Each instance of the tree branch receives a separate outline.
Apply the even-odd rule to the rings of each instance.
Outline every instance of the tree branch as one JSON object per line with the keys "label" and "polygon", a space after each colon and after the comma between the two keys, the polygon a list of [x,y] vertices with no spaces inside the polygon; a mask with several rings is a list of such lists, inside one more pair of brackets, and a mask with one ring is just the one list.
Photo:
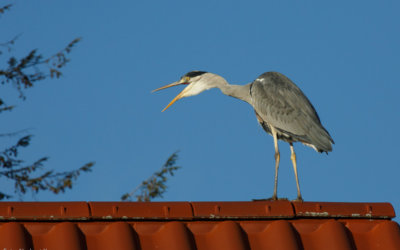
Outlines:
{"label": "tree branch", "polygon": [[[54,172],[52,169],[33,177],[34,174],[38,174],[44,167],[43,163],[49,159],[47,157],[43,157],[32,164],[22,167],[23,161],[17,158],[19,155],[19,151],[21,147],[26,147],[30,144],[31,134],[20,139],[17,144],[0,152],[0,169],[4,169],[0,173],[0,178],[3,177],[8,179],[14,182],[15,193],[20,194],[18,195],[24,194],[29,190],[34,193],[38,193],[40,191],[50,191],[56,194],[63,192],[68,188],[71,189],[74,182],[82,172],[90,172],[95,162],[90,162],[75,170],[62,172]],[[0,192],[0,200],[12,198],[13,196]]]}
{"label": "tree branch", "polygon": [[168,179],[167,175],[173,176],[175,171],[181,168],[181,167],[175,165],[178,158],[178,152],[174,152],[167,160],[160,170],[156,172],[146,180],[144,181],[129,193],[122,195],[121,200],[124,201],[132,200],[132,197],[139,191],[141,192],[135,196],[137,201],[150,201],[155,198],[159,197],[163,197],[163,193],[165,192],[167,188],[166,183]]}
{"label": "tree branch", "polygon": [[[22,99],[26,99],[22,89],[33,87],[35,82],[49,78],[58,78],[62,76],[60,69],[64,67],[70,60],[67,56],[75,45],[81,40],[81,38],[77,38],[72,41],[63,49],[57,53],[45,59],[44,60],[42,54],[37,54],[37,49],[31,50],[28,55],[20,59],[14,57],[10,57],[7,63],[9,68],[5,69],[0,69],[0,84],[13,83],[19,92]],[[46,64],[48,70],[47,74],[39,67]]]}

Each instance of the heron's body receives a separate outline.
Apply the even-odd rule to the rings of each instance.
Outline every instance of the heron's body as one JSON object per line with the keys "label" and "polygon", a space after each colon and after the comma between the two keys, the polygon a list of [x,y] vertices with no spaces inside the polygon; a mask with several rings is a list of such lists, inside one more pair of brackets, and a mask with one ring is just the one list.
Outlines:
{"label": "heron's body", "polygon": [[332,146],[333,140],[327,131],[322,125],[316,111],[310,102],[300,89],[288,78],[282,74],[277,72],[267,72],[261,75],[251,83],[244,85],[231,85],[221,76],[211,73],[199,71],[193,71],[188,73],[179,81],[161,88],[157,90],[181,84],[189,84],[164,110],[177,100],[181,98],[199,94],[203,91],[212,88],[218,88],[226,95],[231,96],[244,101],[250,104],[254,108],[257,119],[265,131],[273,136],[275,149],[275,185],[273,199],[277,199],[277,181],[280,156],[277,140],[280,139],[289,143],[292,154],[291,158],[293,163],[295,173],[298,192],[298,199],[302,200],[297,174],[296,158],[293,147],[293,142],[300,142],[315,149],[317,152],[328,152],[332,150]]}
{"label": "heron's body", "polygon": [[269,72],[263,74],[252,83],[250,87],[250,93],[252,100],[256,100],[252,103],[259,121],[265,131],[271,134],[271,126],[277,130],[278,138],[287,142],[300,142],[312,147],[319,152],[328,152],[332,150],[332,139],[321,123],[319,117],[311,103],[299,88],[289,79],[280,73],[274,72]]}

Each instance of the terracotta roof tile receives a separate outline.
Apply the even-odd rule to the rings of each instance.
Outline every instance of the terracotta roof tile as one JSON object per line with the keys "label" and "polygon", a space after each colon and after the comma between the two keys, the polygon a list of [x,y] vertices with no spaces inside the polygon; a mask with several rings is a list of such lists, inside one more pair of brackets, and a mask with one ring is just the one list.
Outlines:
{"label": "terracotta roof tile", "polygon": [[0,202],[0,219],[66,219],[77,219],[91,216],[89,210],[88,203],[84,202]]}
{"label": "terracotta roof tile", "polygon": [[379,206],[375,203],[346,203],[318,202],[293,202],[294,209],[297,216],[314,217],[312,216],[323,217],[336,217],[369,218],[367,217],[376,218],[391,218],[395,217],[395,213],[390,203],[379,203]]}
{"label": "terracotta roof tile", "polygon": [[150,218],[155,219],[159,218],[182,219],[189,219],[193,217],[193,214],[191,204],[187,202],[88,202],[91,210],[91,217],[108,219],[119,218],[128,218],[132,219],[134,218],[139,219]]}
{"label": "terracotta roof tile", "polygon": [[193,212],[193,216],[203,218],[215,217],[216,218],[260,218],[264,217],[273,218],[271,217],[283,218],[294,217],[294,210],[291,202],[287,201],[276,201],[272,202],[268,201],[255,201],[253,202],[192,202]]}
{"label": "terracotta roof tile", "polygon": [[253,202],[156,202],[152,203],[94,202],[44,202],[0,202],[0,249],[123,249],[135,249],[139,250],[156,249],[175,250],[186,249],[190,250],[217,249],[241,250],[270,249],[400,249],[400,226],[392,220],[394,213],[392,206],[387,203],[346,203],[298,202],[280,201],[276,202],[262,201]]}

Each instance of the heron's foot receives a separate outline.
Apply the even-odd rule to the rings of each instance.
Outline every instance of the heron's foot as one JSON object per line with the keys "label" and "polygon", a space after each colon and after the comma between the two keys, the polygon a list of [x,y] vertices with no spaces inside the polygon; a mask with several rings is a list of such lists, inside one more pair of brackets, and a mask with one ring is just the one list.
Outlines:
{"label": "heron's foot", "polygon": [[265,199],[267,201],[277,201],[278,199],[278,198],[275,191],[274,194],[272,197]]}
{"label": "heron's foot", "polygon": [[253,201],[280,201],[284,200],[286,201],[289,199],[287,198],[280,198],[273,196],[273,197],[262,199],[253,199]]}
{"label": "heron's foot", "polygon": [[299,196],[294,200],[291,201],[295,202],[304,202],[303,198],[300,196]]}

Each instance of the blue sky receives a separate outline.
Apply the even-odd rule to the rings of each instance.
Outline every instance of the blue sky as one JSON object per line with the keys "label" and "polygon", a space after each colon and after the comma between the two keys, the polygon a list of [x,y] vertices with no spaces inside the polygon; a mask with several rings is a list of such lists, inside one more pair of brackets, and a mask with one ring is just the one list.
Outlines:
{"label": "blue sky", "polygon": [[[271,197],[273,190],[274,160],[273,140],[258,124],[251,106],[227,96],[214,89],[193,97],[182,99],[165,112],[160,112],[182,88],[177,87],[151,94],[151,90],[177,80],[189,70],[203,70],[219,74],[234,84],[244,84],[252,81],[265,71],[279,71],[293,80],[310,99],[336,143],[330,155],[319,154],[310,148],[295,143],[303,198],[307,201],[365,202],[391,202],[399,212],[400,173],[398,135],[400,124],[398,94],[400,90],[398,77],[400,52],[399,14],[400,3],[396,1],[338,1],[326,3],[319,1],[98,1],[17,1],[11,11],[1,17],[1,40],[5,41],[20,33],[14,54],[21,57],[35,47],[46,56],[56,52],[76,37],[84,38],[73,51],[70,64],[63,70],[64,76],[59,80],[47,80],[26,91],[27,98],[25,102],[15,99],[18,93],[12,88],[1,88],[9,103],[16,100],[16,111],[1,114],[0,132],[7,132],[29,128],[29,133],[34,134],[32,145],[21,154],[28,161],[49,155],[48,167],[61,171],[76,168],[89,161],[96,161],[94,172],[80,177],[74,189],[62,195],[43,194],[24,196],[25,200],[106,201],[117,200],[161,167],[170,154],[179,149],[178,165],[183,167],[168,183],[169,187],[163,201],[235,201]],[[288,144],[280,142],[281,157],[278,196],[293,199],[297,196]],[[16,139],[0,138],[3,149]],[[11,188],[3,181],[0,189],[11,192]]]}

